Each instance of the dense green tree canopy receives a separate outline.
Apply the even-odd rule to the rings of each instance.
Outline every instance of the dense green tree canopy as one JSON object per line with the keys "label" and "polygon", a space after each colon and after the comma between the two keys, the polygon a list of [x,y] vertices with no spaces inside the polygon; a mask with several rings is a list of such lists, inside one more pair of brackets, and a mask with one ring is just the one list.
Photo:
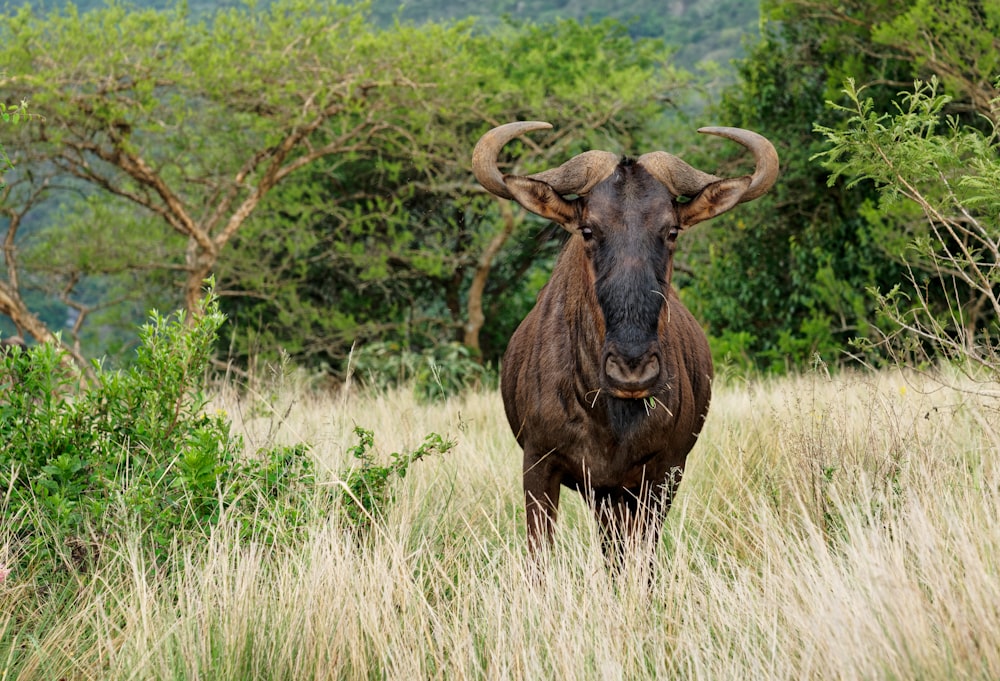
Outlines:
{"label": "dense green tree canopy", "polygon": [[[611,2],[604,0],[491,0],[476,2],[464,0],[367,0],[373,22],[386,29],[398,22],[419,24],[476,18],[482,29],[491,30],[508,20],[543,24],[566,20],[597,23],[608,18],[622,23],[633,38],[661,38],[677,49],[676,59],[680,65],[690,69],[703,60],[710,60],[724,67],[730,59],[741,55],[743,38],[757,31],[758,3],[738,0],[638,0]],[[185,5],[195,16],[209,16],[215,11],[245,6],[245,0],[186,0]],[[62,10],[69,4],[67,0],[21,0],[25,4],[44,11]],[[136,7],[163,10],[173,8],[177,0],[134,0]],[[76,0],[74,4],[82,12],[104,7],[108,0]],[[270,0],[254,0],[254,7],[266,8]]]}
{"label": "dense green tree canopy", "polygon": [[[80,338],[122,315],[128,304],[194,307],[203,278],[217,271],[224,303],[242,331],[230,339],[241,357],[283,344],[299,358],[336,363],[356,340],[396,338],[430,344],[456,338],[476,345],[485,317],[511,320],[516,314],[498,309],[500,299],[519,305],[532,295],[520,279],[552,251],[532,242],[522,216],[509,214],[475,185],[467,166],[477,136],[496,123],[526,117],[550,119],[556,131],[517,148],[517,164],[545,168],[586,147],[640,148],[687,77],[671,68],[662,42],[634,40],[617,24],[506,25],[484,34],[472,22],[377,28],[368,22],[364,6],[329,6],[305,0],[286,0],[262,12],[250,8],[223,10],[207,20],[180,9],[160,11],[114,5],[100,10],[39,15],[25,8],[5,18],[2,39],[5,91],[30,100],[44,120],[7,139],[21,170],[4,205],[13,250],[5,272],[13,303],[4,310],[24,326],[31,317],[21,289],[39,288],[75,310],[73,333]],[[495,259],[500,285],[485,286]],[[498,295],[512,285],[518,295]]]}
{"label": "dense green tree canopy", "polygon": [[913,208],[901,205],[879,212],[879,196],[870,182],[847,189],[848,176],[831,183],[815,156],[828,149],[828,141],[814,129],[817,124],[836,129],[848,124],[844,113],[826,105],[826,101],[842,102],[845,78],[854,78],[881,111],[890,108],[900,92],[912,91],[914,78],[938,75],[953,98],[946,111],[975,126],[995,117],[997,56],[1000,52],[997,3],[865,2],[782,0],[763,3],[767,23],[762,39],[739,66],[739,83],[725,93],[715,111],[721,123],[756,129],[777,142],[783,169],[781,178],[771,194],[708,226],[693,241],[689,255],[697,273],[687,281],[686,297],[714,337],[717,354],[778,368],[809,363],[817,353],[827,361],[839,361],[853,337],[871,338],[888,323],[870,290],[914,286],[908,277],[907,247],[922,224]]}
{"label": "dense green tree canopy", "polygon": [[[480,135],[495,124],[523,118],[550,120],[556,129],[513,148],[511,162],[524,171],[556,165],[573,154],[593,146],[621,151],[644,147],[670,101],[682,98],[685,75],[670,68],[662,44],[646,41],[637,43],[612,22],[585,27],[569,21],[543,26],[509,26],[488,34],[470,33],[450,43],[457,57],[447,66],[420,111],[407,111],[405,144],[381,146],[377,159],[359,157],[338,174],[336,190],[331,192],[329,172],[318,163],[309,181],[287,186],[292,198],[277,194],[273,212],[241,236],[240,247],[249,258],[229,260],[222,270],[223,284],[230,278],[247,285],[259,277],[275,277],[275,284],[253,283],[252,289],[278,291],[277,281],[298,283],[280,290],[292,297],[286,301],[246,298],[229,309],[245,331],[261,335],[246,339],[249,347],[271,345],[278,339],[303,355],[335,363],[356,341],[391,340],[418,347],[458,340],[489,358],[497,358],[514,326],[533,301],[557,243],[536,238],[545,226],[481,191],[469,172],[471,150]],[[289,233],[288,211],[296,212],[299,227]],[[296,309],[302,316],[281,317],[279,309]],[[255,266],[263,260],[274,263],[266,271]]]}
{"label": "dense green tree canopy", "polygon": [[[721,37],[734,26],[754,35],[742,13],[723,28],[713,23],[727,2],[669,3],[665,9],[529,2],[468,7],[416,1],[390,10],[383,2],[343,5],[286,0],[273,4],[224,6],[214,13],[193,4],[162,10],[112,5],[90,11],[8,12],[0,29],[2,101],[28,100],[41,120],[0,131],[0,142],[17,165],[2,201],[7,238],[0,304],[32,336],[71,323],[67,335],[95,355],[109,350],[118,319],[130,324],[148,306],[192,305],[204,276],[214,272],[230,324],[225,330],[227,351],[242,360],[283,346],[299,361],[338,367],[356,342],[382,341],[420,350],[457,342],[488,359],[498,357],[513,327],[531,305],[557,247],[541,222],[481,192],[468,171],[469,153],[479,135],[493,125],[517,119],[548,119],[555,129],[509,146],[505,160],[516,171],[540,170],[590,147],[632,154],[662,148],[721,175],[742,171],[740,152],[691,134],[701,124],[725,124],[757,130],[776,142],[783,174],[770,194],[697,229],[680,243],[677,281],[684,297],[709,330],[717,356],[777,369],[844,358],[846,350],[874,360],[874,349],[850,350],[852,338],[871,338],[898,318],[871,291],[910,290],[937,279],[931,260],[913,260],[911,245],[927,231],[920,209],[906,203],[888,204],[870,181],[851,186],[850,171],[830,184],[821,160],[831,144],[816,128],[837,131],[858,123],[826,101],[842,102],[845,79],[859,83],[875,111],[891,110],[917,78],[937,77],[946,100],[940,116],[991,135],[996,116],[1000,13],[994,2],[771,0],[763,5],[762,34],[736,68],[737,80],[706,110],[702,93],[668,45],[678,30]],[[483,19],[453,22],[474,8]],[[646,30],[669,41],[636,38]]]}

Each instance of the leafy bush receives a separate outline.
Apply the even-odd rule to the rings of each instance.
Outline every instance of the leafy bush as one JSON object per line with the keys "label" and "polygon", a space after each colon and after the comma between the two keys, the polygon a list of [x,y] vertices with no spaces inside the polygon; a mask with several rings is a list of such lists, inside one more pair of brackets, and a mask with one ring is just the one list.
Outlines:
{"label": "leafy bush", "polygon": [[[870,218],[886,237],[902,241],[901,256],[907,267],[904,283],[909,283],[909,292],[899,285],[874,291],[880,311],[888,323],[880,325],[878,342],[896,361],[925,364],[940,358],[990,382],[1000,377],[1000,296],[1000,198],[1000,127],[993,116],[985,130],[966,124],[946,111],[952,97],[942,93],[938,79],[915,83],[912,92],[901,92],[891,111],[885,113],[848,78],[844,91],[849,103],[830,107],[849,118],[842,129],[816,125],[831,145],[821,156],[833,183],[840,175],[849,178],[848,187],[872,183],[880,194],[877,209],[871,211]],[[994,114],[1000,106],[1000,96],[990,101]],[[924,219],[899,219],[916,213]]]}
{"label": "leafy bush", "polygon": [[358,438],[358,444],[349,449],[348,453],[358,460],[359,464],[351,468],[342,476],[344,485],[341,500],[347,524],[362,537],[369,532],[373,522],[381,518],[394,500],[391,485],[394,478],[404,478],[411,463],[435,453],[444,454],[456,445],[455,441],[446,439],[436,433],[429,434],[419,448],[409,453],[391,453],[388,464],[376,463],[373,432],[357,426],[354,431]]}
{"label": "leafy bush", "polygon": [[367,344],[354,354],[354,369],[368,385],[381,389],[401,385],[411,381],[418,400],[424,403],[438,401],[480,385],[492,378],[488,369],[478,362],[466,347],[458,343],[439,345],[417,352],[395,343],[382,342]]}
{"label": "leafy bush", "polygon": [[43,344],[28,351],[13,350],[3,359],[0,371],[0,436],[4,444],[0,457],[0,520],[30,559],[56,559],[72,546],[71,563],[80,568],[96,555],[102,537],[120,526],[137,522],[162,557],[173,544],[203,537],[225,515],[237,519],[243,532],[271,541],[282,528],[297,527],[310,507],[307,502],[316,477],[305,445],[266,449],[250,460],[243,458],[243,438],[232,434],[224,411],[207,411],[208,400],[202,388],[217,330],[224,318],[213,295],[207,295],[196,319],[188,321],[182,313],[170,318],[155,313],[140,332],[141,342],[134,365],[123,371],[108,371],[95,363],[95,381],[86,386],[58,347]]}

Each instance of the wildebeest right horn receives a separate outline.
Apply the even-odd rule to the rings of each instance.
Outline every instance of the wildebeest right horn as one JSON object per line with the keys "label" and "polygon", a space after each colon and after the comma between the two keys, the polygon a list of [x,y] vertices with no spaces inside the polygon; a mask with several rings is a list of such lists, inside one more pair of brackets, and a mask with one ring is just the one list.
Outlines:
{"label": "wildebeest right horn", "polygon": [[[613,171],[620,159],[615,153],[593,150],[575,156],[558,167],[526,176],[532,179],[544,182],[560,194],[585,194]],[[537,121],[522,121],[502,125],[489,131],[480,138],[473,152],[473,172],[482,186],[495,195],[508,199],[513,198],[506,186],[504,176],[497,167],[497,158],[501,147],[517,137],[529,131],[552,128],[549,123]]]}
{"label": "wildebeest right horn", "polygon": [[[777,179],[779,167],[778,156],[771,142],[760,134],[740,128],[722,127],[703,127],[698,130],[699,133],[721,136],[741,144],[753,153],[756,166],[747,189],[740,198],[740,203],[756,199],[768,191]],[[662,151],[657,151],[642,155],[638,162],[675,194],[690,196],[696,194],[709,184],[723,179],[694,168],[677,157]]]}

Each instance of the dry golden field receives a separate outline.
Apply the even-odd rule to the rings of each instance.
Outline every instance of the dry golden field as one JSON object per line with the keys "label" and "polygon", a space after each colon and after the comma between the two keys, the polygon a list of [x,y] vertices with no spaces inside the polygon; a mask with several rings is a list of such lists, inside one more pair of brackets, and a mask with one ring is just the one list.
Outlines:
{"label": "dry golden field", "polygon": [[[241,543],[221,529],[207,545],[180,555],[172,572],[152,570],[134,538],[114,546],[98,570],[66,598],[65,607],[35,623],[40,635],[14,652],[23,679],[741,679],[996,679],[1000,677],[1000,400],[996,385],[978,384],[963,393],[913,375],[842,373],[831,378],[821,371],[808,376],[717,385],[708,423],[694,452],[650,576],[642,559],[614,577],[605,570],[585,503],[566,493],[555,544],[542,571],[532,571],[526,558],[518,449],[504,421],[499,393],[487,391],[436,405],[419,405],[406,390],[374,395],[355,390],[325,397],[286,383],[268,399],[225,391],[217,398],[251,448],[274,442],[310,442],[324,484],[337,486],[356,424],[372,430],[382,453],[415,448],[430,431],[450,435],[459,442],[451,452],[416,462],[396,488],[396,501],[367,546],[354,541],[334,520],[319,521],[302,544],[269,547]],[[2,599],[16,598],[18,583],[11,579],[0,585]]]}

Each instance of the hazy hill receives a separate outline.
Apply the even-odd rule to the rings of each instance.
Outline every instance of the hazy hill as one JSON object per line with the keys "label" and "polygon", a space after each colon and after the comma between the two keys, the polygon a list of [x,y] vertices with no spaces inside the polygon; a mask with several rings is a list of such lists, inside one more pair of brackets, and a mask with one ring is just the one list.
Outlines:
{"label": "hazy hill", "polygon": [[[661,38],[678,48],[677,61],[680,66],[691,68],[699,61],[708,59],[726,67],[729,60],[742,54],[742,42],[745,36],[756,35],[758,28],[759,0],[584,0],[371,0],[372,19],[383,25],[399,20],[418,24],[429,21],[453,20],[477,15],[486,26],[498,24],[505,16],[517,22],[543,22],[561,18],[596,21],[610,17],[626,24],[632,36]],[[187,0],[192,12],[199,13],[241,4],[240,0]],[[38,9],[61,9],[69,3],[65,0],[27,0]],[[173,6],[177,0],[132,0],[136,6],[163,8]],[[75,4],[81,11],[102,6],[107,0],[77,0]],[[22,3],[8,0],[4,5],[16,6]]]}
{"label": "hazy hill", "polygon": [[627,25],[632,36],[663,38],[666,42],[679,48],[677,56],[679,64],[689,68],[702,59],[709,59],[726,66],[731,58],[741,56],[743,36],[758,34],[759,0],[591,0],[403,0],[373,0],[373,17],[380,22],[392,21],[395,16],[414,22],[480,16],[488,23],[495,22],[505,15],[517,21],[543,22],[559,18],[572,18],[583,21],[613,18]]}

